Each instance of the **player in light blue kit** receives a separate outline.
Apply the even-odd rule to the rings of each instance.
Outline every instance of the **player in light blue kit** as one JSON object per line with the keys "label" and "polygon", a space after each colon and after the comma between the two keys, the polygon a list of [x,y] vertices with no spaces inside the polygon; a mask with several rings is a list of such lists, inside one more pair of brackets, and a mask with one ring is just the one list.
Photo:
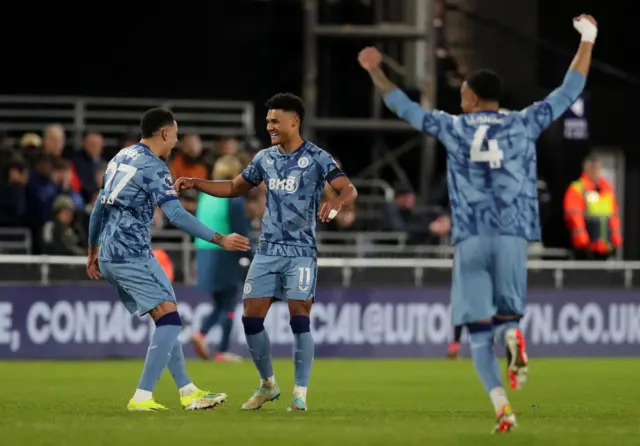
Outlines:
{"label": "player in light blue kit", "polygon": [[200,389],[193,384],[186,373],[182,344],[178,338],[182,325],[177,309],[175,296],[170,280],[152,253],[150,231],[155,209],[159,206],[174,225],[194,236],[220,245],[228,250],[249,251],[249,240],[236,234],[227,236],[217,233],[202,224],[181,206],[167,165],[161,158],[168,156],[177,142],[177,125],[172,114],[164,109],[151,109],[144,114],[141,121],[142,139],[139,143],[121,150],[109,163],[106,170],[104,187],[100,192],[90,219],[87,273],[93,279],[104,278],[116,287],[120,299],[131,314],[150,315],[156,326],[147,353],[144,368],[137,390],[128,404],[128,411],[163,411],[169,409],[154,401],[152,391],[167,366],[179,390],[181,404],[186,411],[213,408],[225,401],[225,393],[216,394]]}
{"label": "player in light blue kit", "polygon": [[[300,127],[304,118],[304,107],[300,98],[287,93],[275,95],[267,103],[267,127],[273,146],[258,153],[241,175],[231,181],[210,181],[180,177],[176,182],[176,191],[192,188],[217,197],[234,197],[243,195],[264,181],[267,193],[267,207],[263,220],[259,243],[244,286],[244,314],[242,319],[248,347],[261,378],[260,387],[241,408],[249,410],[258,409],[265,403],[279,398],[280,391],[274,376],[270,352],[270,342],[263,324],[273,299],[287,299],[289,308],[291,329],[294,335],[293,353],[295,370],[295,383],[293,399],[287,410],[307,411],[306,395],[313,360],[314,350],[309,317],[315,293],[317,275],[316,230],[316,217],[325,222],[333,219],[344,205],[352,203],[358,193],[329,154],[312,143],[301,138]],[[318,209],[325,182],[329,183],[340,195]]]}
{"label": "player in light blue kit", "polygon": [[448,185],[453,219],[453,240],[455,251],[451,298],[453,325],[467,325],[469,331],[472,357],[479,376],[495,408],[498,420],[493,432],[506,432],[516,425],[516,420],[502,384],[498,363],[492,349],[494,341],[508,348],[508,374],[513,388],[519,388],[526,379],[528,363],[523,335],[518,324],[525,311],[528,242],[540,240],[537,191],[536,140],[542,131],[572,105],[583,90],[590,65],[592,48],[597,32],[596,21],[590,16],[582,15],[572,22],[582,36],[582,41],[562,85],[541,102],[536,103],[519,112],[502,113],[498,111],[502,80],[492,71],[481,70],[471,74],[461,88],[462,116],[453,116],[440,111],[429,111],[412,101],[387,78],[380,68],[382,56],[376,48],[366,48],[358,55],[361,66],[368,71],[377,89],[383,93],[386,105],[415,128],[438,138],[446,148]]}

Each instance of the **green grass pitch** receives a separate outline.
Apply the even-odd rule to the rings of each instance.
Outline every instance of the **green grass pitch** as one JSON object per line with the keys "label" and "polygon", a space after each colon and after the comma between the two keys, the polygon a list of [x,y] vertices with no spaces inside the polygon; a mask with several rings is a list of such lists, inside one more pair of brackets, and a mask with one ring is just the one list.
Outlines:
{"label": "green grass pitch", "polygon": [[228,403],[215,411],[189,412],[180,411],[177,392],[167,371],[156,388],[155,399],[175,409],[172,413],[127,413],[125,407],[135,388],[142,366],[142,361],[32,362],[0,362],[0,446],[74,445],[110,445],[289,445],[454,445],[477,446],[493,444],[528,445],[640,445],[640,359],[532,360],[530,381],[521,392],[507,392],[518,414],[519,427],[509,435],[489,435],[494,423],[493,410],[468,359],[451,362],[444,360],[340,360],[316,359],[308,397],[310,411],[306,413],[286,413],[294,378],[291,360],[278,360],[274,365],[283,394],[281,399],[255,412],[241,412],[240,407],[259,382],[252,363],[234,364],[188,361],[188,371],[199,387],[229,393]]}

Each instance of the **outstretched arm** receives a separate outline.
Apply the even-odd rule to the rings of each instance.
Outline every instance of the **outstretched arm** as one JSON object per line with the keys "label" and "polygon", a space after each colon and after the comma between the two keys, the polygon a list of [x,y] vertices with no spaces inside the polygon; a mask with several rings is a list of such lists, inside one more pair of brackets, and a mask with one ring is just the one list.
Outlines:
{"label": "outstretched arm", "polygon": [[[247,181],[240,175],[233,180],[218,181],[214,180],[210,181],[201,179],[192,179],[194,188],[200,192],[217,197],[232,198],[244,195],[255,186]],[[175,186],[179,186],[177,182]]]}
{"label": "outstretched arm", "polygon": [[387,78],[381,68],[382,54],[375,47],[367,47],[360,52],[358,59],[360,64],[369,74],[376,89],[383,95],[384,101],[388,108],[396,114],[397,116],[406,121],[418,130],[432,135],[438,137],[445,121],[450,121],[452,117],[445,113],[438,111],[432,111],[426,110],[419,104],[411,100],[406,94]]}
{"label": "outstretched arm", "polygon": [[192,178],[179,178],[175,184],[175,189],[178,193],[183,190],[194,188],[199,191],[213,196],[225,198],[232,198],[244,195],[254,187],[258,186],[263,180],[263,171],[260,163],[263,156],[263,152],[259,152],[244,170],[244,171],[233,180],[219,181],[214,180],[210,181]]}
{"label": "outstretched arm", "polygon": [[248,239],[244,237],[234,234],[226,236],[216,232],[214,230],[203,224],[195,217],[184,209],[178,200],[168,200],[161,204],[161,208],[173,225],[193,236],[218,245],[228,250],[237,251],[248,251],[250,248]]}
{"label": "outstretched arm", "polygon": [[586,79],[591,65],[592,51],[597,33],[597,25],[595,19],[587,14],[574,19],[574,26],[582,37],[579,47],[561,86],[556,89],[541,102],[536,103],[522,111],[527,118],[531,132],[535,138],[554,121],[559,117],[576,101],[583,90],[586,83]]}

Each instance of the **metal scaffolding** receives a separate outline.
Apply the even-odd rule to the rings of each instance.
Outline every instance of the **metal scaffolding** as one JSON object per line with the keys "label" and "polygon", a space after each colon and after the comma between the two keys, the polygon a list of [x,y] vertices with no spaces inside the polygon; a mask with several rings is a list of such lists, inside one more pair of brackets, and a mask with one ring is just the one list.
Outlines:
{"label": "metal scaffolding", "polygon": [[[422,106],[431,107],[435,104],[436,82],[433,30],[433,0],[371,0],[375,13],[375,23],[371,25],[348,25],[319,23],[319,10],[322,0],[303,0],[305,12],[304,65],[303,94],[306,108],[306,137],[314,141],[318,132],[327,131],[375,131],[375,142],[372,148],[372,165],[363,170],[359,176],[377,177],[380,169],[387,165],[391,166],[399,180],[406,180],[406,174],[397,161],[398,157],[410,150],[421,149],[421,166],[419,192],[422,199],[427,199],[433,173],[435,140],[429,137],[411,138],[412,127],[398,119],[382,119],[383,104],[380,96],[372,89],[373,105],[369,118],[318,117],[318,39],[329,37],[338,43],[340,39],[373,38],[380,42],[390,41],[403,42],[405,47],[404,60],[395,61],[393,69],[420,89]],[[396,148],[391,148],[383,141],[382,134],[392,132],[407,132],[407,142]],[[392,9],[402,20],[390,21],[384,15]]]}

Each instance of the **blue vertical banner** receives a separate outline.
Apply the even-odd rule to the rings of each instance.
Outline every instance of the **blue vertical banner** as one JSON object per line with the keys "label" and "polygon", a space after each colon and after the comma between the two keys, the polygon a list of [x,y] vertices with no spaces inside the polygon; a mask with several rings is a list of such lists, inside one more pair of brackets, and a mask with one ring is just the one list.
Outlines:
{"label": "blue vertical banner", "polygon": [[589,139],[588,112],[588,96],[584,91],[564,114],[562,117],[564,129],[563,133],[565,139],[572,140],[585,141]]}

